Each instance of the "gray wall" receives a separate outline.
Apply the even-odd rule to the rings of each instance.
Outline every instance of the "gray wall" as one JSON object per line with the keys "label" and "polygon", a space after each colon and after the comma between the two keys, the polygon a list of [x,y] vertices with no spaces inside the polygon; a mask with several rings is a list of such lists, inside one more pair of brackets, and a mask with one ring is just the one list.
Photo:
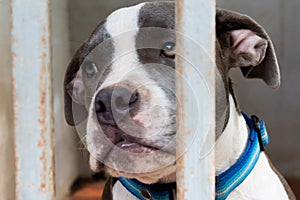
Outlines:
{"label": "gray wall", "polygon": [[13,117],[12,92],[12,80],[10,47],[10,23],[11,19],[9,11],[9,0],[0,1],[0,25],[1,23],[0,32],[0,150],[1,154],[0,159],[0,171],[1,175],[0,182],[0,199],[12,200],[15,198],[14,187],[14,174],[15,170],[14,165],[14,158],[13,123],[12,125]]}
{"label": "gray wall", "polygon": [[[259,80],[244,80],[237,69],[233,74],[236,91],[242,109],[250,114],[254,113],[260,116],[266,121],[271,139],[271,143],[267,148],[272,160],[279,169],[285,176],[296,176],[300,177],[300,145],[298,145],[300,139],[300,135],[297,130],[300,130],[300,122],[299,118],[300,112],[300,91],[299,87],[300,81],[300,68],[297,66],[300,61],[300,54],[298,57],[298,48],[300,45],[300,27],[299,23],[300,15],[298,11],[300,8],[300,0],[291,0],[287,1],[281,0],[222,0],[218,0],[218,6],[242,12],[251,16],[264,26],[273,40],[277,53],[281,67],[282,77],[282,85],[279,91],[274,92]],[[69,0],[69,20],[70,30],[71,52],[74,53],[76,49],[89,35],[96,25],[110,13],[117,8],[134,4],[143,1],[133,0],[128,1],[120,0],[113,0],[109,1],[101,0],[91,0],[87,1],[77,0]]]}
{"label": "gray wall", "polygon": [[79,148],[77,135],[71,127],[67,126],[64,119],[63,104],[63,82],[65,69],[70,59],[70,52],[69,50],[70,44],[68,22],[67,1],[63,0],[52,0],[51,8],[52,12],[51,18],[52,22],[52,31],[53,67],[54,107],[55,143],[55,180],[56,200],[67,199],[69,194],[69,190],[75,179],[79,176],[86,173],[89,170],[83,168],[81,164],[82,156]]}
{"label": "gray wall", "polygon": [[73,54],[80,45],[89,36],[96,26],[112,12],[117,9],[123,7],[134,5],[138,3],[145,2],[141,0],[125,0],[127,1],[121,0],[91,0],[87,1],[77,0],[69,0],[69,15],[70,29],[71,47],[71,51]]}

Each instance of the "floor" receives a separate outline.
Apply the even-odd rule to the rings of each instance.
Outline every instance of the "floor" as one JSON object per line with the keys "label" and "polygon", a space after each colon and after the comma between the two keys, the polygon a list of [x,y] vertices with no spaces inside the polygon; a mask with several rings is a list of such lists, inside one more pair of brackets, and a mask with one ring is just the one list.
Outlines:
{"label": "floor", "polygon": [[[103,181],[90,181],[87,183],[83,184],[78,188],[77,189],[70,198],[70,200],[99,200],[102,195],[104,183]],[[300,179],[288,179],[288,181],[298,199],[300,199]]]}
{"label": "floor", "polygon": [[99,182],[89,183],[85,184],[84,186],[75,192],[73,194],[70,198],[70,200],[99,200],[102,195],[104,184],[104,183],[102,180],[101,182],[97,181]]}

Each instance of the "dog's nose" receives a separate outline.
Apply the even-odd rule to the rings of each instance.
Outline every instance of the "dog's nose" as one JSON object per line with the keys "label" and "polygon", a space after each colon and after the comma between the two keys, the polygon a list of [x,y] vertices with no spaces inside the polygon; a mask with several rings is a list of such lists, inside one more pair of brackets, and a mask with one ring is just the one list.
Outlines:
{"label": "dog's nose", "polygon": [[126,116],[130,116],[133,112],[133,111],[137,109],[139,100],[139,94],[137,91],[133,91],[133,92],[128,89],[124,87],[118,86],[116,86],[112,88],[105,88],[99,91],[95,99],[95,110],[99,123],[104,124],[116,125],[116,121],[119,121]]}

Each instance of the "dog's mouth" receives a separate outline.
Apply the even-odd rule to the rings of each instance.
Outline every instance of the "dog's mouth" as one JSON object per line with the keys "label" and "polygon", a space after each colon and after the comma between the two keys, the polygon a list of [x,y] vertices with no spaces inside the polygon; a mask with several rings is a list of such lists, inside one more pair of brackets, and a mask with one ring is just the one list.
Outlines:
{"label": "dog's mouth", "polygon": [[[150,139],[137,137],[132,134],[126,133],[116,126],[114,126],[108,125],[110,126],[102,127],[105,135],[109,141],[113,144],[113,148],[117,148],[131,153],[150,153],[158,150],[162,148],[158,146],[153,142],[152,143]],[[138,130],[133,130],[133,132],[137,131]]]}
{"label": "dog's mouth", "polygon": [[87,144],[88,149],[90,152],[91,156],[90,160],[95,160],[98,162],[90,162],[91,168],[97,170],[101,162],[106,167],[113,169],[117,172],[132,173],[144,173],[160,169],[160,168],[174,162],[174,146],[172,142],[173,140],[168,144],[166,140],[160,139],[159,135],[152,135],[140,126],[131,127],[129,125],[125,127],[120,124],[120,126],[116,125],[104,125],[98,124],[98,128],[93,130],[93,137],[88,138]]}
{"label": "dog's mouth", "polygon": [[150,153],[154,151],[159,150],[157,148],[150,146],[138,143],[137,142],[123,139],[122,139],[115,144],[116,146],[117,147],[125,151],[132,153]]}

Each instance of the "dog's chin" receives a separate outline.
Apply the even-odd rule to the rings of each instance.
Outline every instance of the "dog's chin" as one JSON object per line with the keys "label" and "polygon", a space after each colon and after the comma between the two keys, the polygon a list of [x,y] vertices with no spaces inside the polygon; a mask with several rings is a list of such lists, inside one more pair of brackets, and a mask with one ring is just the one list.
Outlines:
{"label": "dog's chin", "polygon": [[[133,153],[122,150],[112,150],[107,154],[105,159],[101,161],[90,155],[90,167],[93,171],[98,172],[104,169],[113,177],[120,177],[133,178],[137,179],[142,182],[148,184],[160,182],[162,183],[175,182],[176,163],[175,165],[176,156],[171,153],[164,152],[159,150],[153,151],[150,153]],[[113,148],[118,148],[117,146]]]}
{"label": "dog's chin", "polygon": [[168,183],[175,182],[176,180],[176,165],[174,162],[173,164],[165,167],[156,171],[149,172],[145,173],[134,173],[124,172],[118,171],[112,168],[106,166],[105,168],[108,173],[112,176],[114,177],[118,177],[133,178],[138,180],[146,184],[161,183]]}
{"label": "dog's chin", "polygon": [[138,153],[146,147],[138,147],[138,150],[134,150],[134,153],[132,152],[133,150],[127,151],[123,150],[116,146],[112,147],[104,156],[100,154],[97,155],[90,152],[90,165],[93,170],[97,170],[101,168],[101,163],[103,163],[106,167],[110,169],[114,169],[115,173],[120,172],[127,174],[148,174],[153,172],[160,171],[166,168],[171,165],[175,162],[176,156],[172,153],[167,152],[162,150],[154,150]]}

